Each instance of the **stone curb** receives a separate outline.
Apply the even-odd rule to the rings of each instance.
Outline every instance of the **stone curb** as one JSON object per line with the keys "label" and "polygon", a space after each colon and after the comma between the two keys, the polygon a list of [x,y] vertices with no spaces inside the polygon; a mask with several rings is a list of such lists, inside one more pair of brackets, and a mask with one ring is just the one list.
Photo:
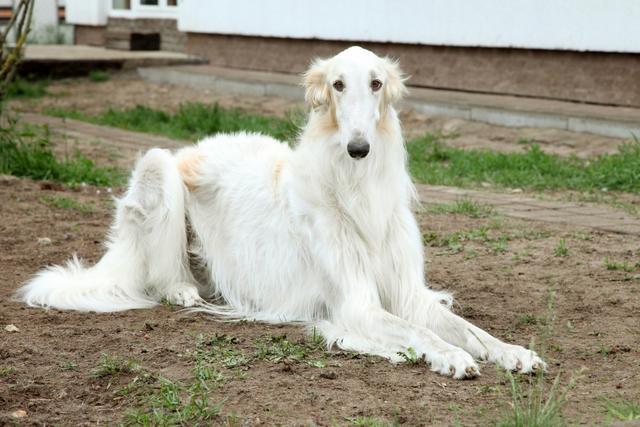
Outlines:
{"label": "stone curb", "polygon": [[[453,117],[510,127],[550,128],[595,134],[625,139],[640,135],[640,109],[580,104],[567,102],[506,96],[467,93],[419,88],[410,88],[410,94],[405,103],[420,112],[440,116]],[[299,84],[300,76],[253,71],[228,69],[206,65],[198,66],[152,67],[138,69],[140,76],[149,81],[182,85],[202,89],[207,88],[218,92],[254,96],[278,96],[300,101],[305,97]]]}

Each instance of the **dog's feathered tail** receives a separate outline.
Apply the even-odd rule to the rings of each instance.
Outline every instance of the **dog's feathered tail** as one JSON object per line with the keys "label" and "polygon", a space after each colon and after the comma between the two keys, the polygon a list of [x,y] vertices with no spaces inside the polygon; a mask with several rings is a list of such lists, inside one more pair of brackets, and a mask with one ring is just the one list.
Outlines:
{"label": "dog's feathered tail", "polygon": [[188,268],[185,216],[185,202],[186,192],[174,160],[167,150],[153,149],[138,161],[132,175],[127,193],[118,201],[115,221],[111,229],[107,245],[107,252],[96,265],[87,268],[75,257],[64,266],[53,266],[39,273],[16,293],[16,298],[32,306],[36,306],[84,311],[109,312],[138,308],[147,308],[156,304],[173,284],[193,281]]}

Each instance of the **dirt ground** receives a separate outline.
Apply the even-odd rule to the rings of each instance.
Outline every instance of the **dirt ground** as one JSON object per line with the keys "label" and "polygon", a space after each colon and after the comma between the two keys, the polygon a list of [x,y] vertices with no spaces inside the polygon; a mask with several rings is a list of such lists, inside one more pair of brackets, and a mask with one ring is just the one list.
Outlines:
{"label": "dirt ground", "polygon": [[[225,107],[238,107],[252,112],[282,116],[289,110],[304,109],[303,103],[275,97],[252,97],[217,93],[212,90],[198,90],[182,86],[154,83],[143,80],[134,72],[115,73],[109,81],[97,83],[85,78],[65,79],[52,82],[48,90],[53,96],[37,99],[13,101],[12,107],[19,110],[38,112],[53,107],[75,108],[88,114],[98,114],[109,108],[128,108],[139,104],[173,112],[183,102],[216,102]],[[435,117],[420,113],[406,106],[401,106],[401,118],[407,139],[417,137],[429,132],[447,135],[447,143],[460,148],[480,148],[510,152],[526,150],[531,142],[540,145],[543,150],[565,156],[573,155],[585,157],[614,152],[624,140],[615,138],[551,129],[529,128],[510,128],[459,119]],[[518,141],[529,141],[525,145]]]}
{"label": "dirt ground", "polygon": [[[199,334],[209,338],[221,333],[237,338],[235,346],[250,358],[241,374],[221,366],[224,382],[213,392],[213,401],[224,401],[221,414],[212,421],[216,424],[268,425],[342,425],[364,416],[407,425],[450,425],[458,420],[464,425],[488,425],[508,408],[509,397],[503,374],[486,364],[479,379],[458,382],[432,373],[424,365],[392,365],[380,359],[335,352],[326,355],[326,367],[315,367],[303,361],[270,361],[254,358],[256,339],[285,335],[292,341],[303,340],[304,332],[299,326],[269,326],[257,323],[228,324],[166,306],[114,314],[89,314],[31,309],[9,299],[17,287],[43,266],[63,262],[74,252],[94,263],[102,252],[101,242],[110,221],[111,194],[88,186],[76,190],[5,176],[0,181],[2,221],[0,228],[0,424],[12,422],[11,412],[26,410],[25,425],[118,423],[126,411],[141,404],[132,397],[124,397],[118,392],[136,376],[133,372],[105,378],[91,377],[103,353],[136,361],[147,370],[175,381],[187,378],[195,363],[190,355],[196,348]],[[430,246],[426,251],[428,277],[433,287],[451,289],[457,297],[456,311],[501,338],[526,346],[534,338],[551,366],[545,382],[560,374],[564,385],[580,367],[588,368],[570,394],[566,412],[571,424],[591,425],[606,422],[605,398],[640,401],[640,330],[637,318],[640,311],[640,271],[607,270],[603,259],[634,265],[640,258],[638,241],[627,236],[497,218],[472,218],[421,212],[420,221]],[[488,226],[490,237],[510,236],[500,248],[493,239],[468,241],[461,248],[441,243],[448,233],[477,230]],[[54,208],[46,201],[65,196],[89,208]],[[560,239],[565,239],[569,254],[564,257],[553,256]],[[14,324],[20,331],[10,333],[3,328]],[[50,245],[38,240],[44,237],[51,239]]]}
{"label": "dirt ground", "polygon": [[[381,359],[334,351],[326,353],[315,351],[306,358],[267,358],[260,356],[260,343],[283,339],[299,344],[308,340],[301,326],[273,326],[250,322],[225,323],[165,305],[150,309],[111,314],[88,314],[27,308],[11,299],[12,292],[43,266],[64,262],[74,252],[91,263],[100,259],[104,235],[111,220],[112,196],[123,191],[117,188],[111,192],[89,186],[77,188],[0,176],[0,425],[73,425],[116,424],[127,420],[126,412],[145,406],[144,395],[122,392],[140,376],[140,369],[96,378],[95,372],[104,354],[136,362],[146,372],[178,382],[188,382],[196,363],[193,354],[208,340],[225,333],[235,351],[244,357],[242,365],[230,366],[217,360],[210,363],[222,375],[210,394],[210,403],[222,402],[220,414],[209,421],[219,425],[348,425],[370,417],[395,425],[490,425],[508,412],[511,399],[505,375],[491,365],[481,365],[482,376],[474,380],[456,381],[434,374],[423,364],[392,365]],[[418,214],[426,242],[427,276],[432,287],[453,290],[457,301],[455,311],[501,338],[525,346],[533,340],[551,366],[543,381],[548,387],[559,374],[563,387],[580,368],[587,368],[569,393],[565,413],[570,425],[598,425],[610,423],[605,407],[606,398],[640,402],[640,242],[634,237],[550,224],[495,217],[477,218],[432,212],[425,208]],[[138,103],[173,110],[183,101],[213,101],[262,113],[280,114],[296,105],[284,100],[227,96],[142,82],[126,73],[101,84],[78,79],[53,82],[49,91],[59,96],[15,102],[12,107],[36,112],[48,106],[75,107],[94,114],[109,106],[131,106]],[[551,131],[510,129],[454,120],[432,119],[406,111],[403,116],[408,134],[444,129],[460,134],[451,144],[475,144],[500,149],[521,149],[516,137],[531,135],[546,148],[556,140],[568,141],[566,154],[598,153],[613,149],[621,140]],[[525,389],[539,379],[522,375],[518,380]],[[557,249],[562,238],[568,251],[562,256]],[[466,239],[451,239],[455,232],[467,232]],[[627,267],[608,269],[605,260],[622,265]],[[6,326],[14,325],[19,331],[8,332]],[[54,203],[69,198],[76,203]]]}

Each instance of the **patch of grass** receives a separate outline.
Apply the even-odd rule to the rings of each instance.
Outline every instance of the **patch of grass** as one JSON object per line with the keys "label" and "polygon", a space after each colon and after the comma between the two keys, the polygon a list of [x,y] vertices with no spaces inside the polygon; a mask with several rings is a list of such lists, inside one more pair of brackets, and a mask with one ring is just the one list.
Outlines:
{"label": "patch of grass", "polygon": [[635,265],[630,264],[628,261],[618,262],[610,261],[607,256],[604,260],[604,264],[607,270],[613,270],[611,271],[620,270],[627,272],[631,272],[635,271],[638,266],[637,264]]}
{"label": "patch of grass", "polygon": [[359,417],[350,420],[352,425],[356,426],[367,427],[389,427],[393,425],[385,420],[380,418],[367,416],[368,417]]}
{"label": "patch of grass", "polygon": [[186,103],[181,105],[176,113],[169,113],[140,105],[127,109],[110,109],[97,116],[90,116],[77,110],[57,108],[48,109],[46,113],[59,117],[63,117],[86,121],[98,124],[122,128],[137,131],[164,135],[171,138],[187,140],[198,140],[219,133],[228,133],[244,131],[249,132],[259,132],[281,140],[292,142],[296,137],[304,118],[304,114],[297,112],[289,113],[285,118],[273,117],[249,113],[239,109],[227,109],[215,104],[210,105],[199,103]]}
{"label": "patch of grass", "polygon": [[523,153],[506,153],[472,149],[467,150],[445,146],[439,140],[440,136],[429,134],[424,137],[412,140],[407,145],[411,173],[419,181],[431,184],[464,187],[471,187],[487,182],[495,186],[536,190],[569,189],[583,191],[617,191],[636,192],[640,191],[640,143],[637,139],[630,143],[620,146],[617,153],[604,155],[587,160],[574,157],[566,158],[543,152],[538,145],[533,144]]}
{"label": "patch of grass", "polygon": [[254,346],[256,350],[254,356],[256,359],[269,361],[275,363],[286,362],[284,363],[299,362],[303,362],[315,367],[321,368],[326,367],[325,355],[324,351],[325,347],[324,340],[318,335],[314,334],[314,336],[307,340],[296,342],[292,342],[287,339],[286,335],[272,336],[266,338],[259,338],[254,341]]}
{"label": "patch of grass", "polygon": [[569,254],[569,250],[564,239],[560,239],[560,240],[557,245],[554,249],[554,255],[557,257],[567,257]]}
{"label": "patch of grass", "polygon": [[620,398],[615,401],[610,400],[606,398],[605,406],[607,413],[616,420],[625,421],[640,420],[640,405],[630,401],[626,400]]}
{"label": "patch of grass", "polygon": [[32,80],[17,78],[8,86],[6,94],[7,99],[39,98],[48,95],[47,88],[49,84],[49,81],[44,79],[38,80]]}
{"label": "patch of grass", "polygon": [[3,378],[11,376],[16,370],[14,367],[8,366],[3,366],[5,367],[0,367],[0,378]]}
{"label": "patch of grass", "polygon": [[439,214],[458,214],[467,216],[473,218],[484,218],[495,214],[494,209],[492,206],[469,199],[461,199],[452,204],[435,204],[428,207],[427,212]]}
{"label": "patch of grass", "polygon": [[129,389],[135,389],[139,387],[146,389],[153,388],[151,393],[141,397],[140,407],[127,411],[124,425],[149,426],[196,425],[210,425],[214,419],[220,414],[222,402],[211,403],[210,388],[206,378],[197,378],[189,387],[179,382],[174,382],[166,378],[160,377],[152,380],[153,384],[149,384],[149,378],[145,378]]}
{"label": "patch of grass", "polygon": [[518,323],[524,325],[534,325],[538,323],[538,319],[535,315],[528,313],[522,315],[518,317]]}
{"label": "patch of grass", "polygon": [[65,361],[60,364],[60,368],[63,370],[75,370],[78,368],[78,364],[72,361]]}
{"label": "patch of grass", "polygon": [[103,82],[109,80],[111,76],[109,72],[104,70],[91,70],[88,76],[91,81],[96,82]]}
{"label": "patch of grass", "polygon": [[[522,386],[510,372],[506,373],[511,397],[510,408],[496,425],[500,427],[549,427],[562,426],[566,424],[562,414],[562,410],[566,403],[568,394],[575,386],[583,371],[579,371],[576,375],[572,377],[566,387],[560,388],[560,375],[556,376],[550,387],[546,387],[544,381],[544,375],[540,374],[528,387]],[[524,382],[526,378],[519,380]]]}
{"label": "patch of grass", "polygon": [[216,335],[209,339],[205,339],[200,335],[197,342],[195,356],[198,361],[205,361],[209,363],[216,363],[227,368],[236,368],[246,366],[250,361],[243,351],[235,348],[234,345],[238,343],[237,338],[224,334]]}
{"label": "patch of grass", "polygon": [[48,206],[59,209],[68,210],[74,210],[83,213],[90,213],[94,211],[95,207],[93,204],[83,203],[69,197],[63,196],[47,196],[39,199]]}
{"label": "patch of grass", "polygon": [[92,370],[91,375],[94,378],[102,378],[122,374],[132,373],[139,369],[139,364],[131,360],[126,360],[116,356],[113,356],[103,353],[96,367]]}
{"label": "patch of grass", "polygon": [[122,182],[124,178],[121,172],[114,168],[107,168],[97,167],[94,163],[79,152],[61,159],[56,156],[53,151],[48,127],[38,128],[29,127],[18,129],[14,120],[9,126],[0,128],[0,173],[41,180],[52,180],[72,184],[86,183],[102,186],[115,186]]}

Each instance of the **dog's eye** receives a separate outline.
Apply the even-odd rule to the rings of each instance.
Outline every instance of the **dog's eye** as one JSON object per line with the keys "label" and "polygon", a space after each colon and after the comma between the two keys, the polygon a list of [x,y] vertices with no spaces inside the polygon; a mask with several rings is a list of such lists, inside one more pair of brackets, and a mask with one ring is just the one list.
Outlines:
{"label": "dog's eye", "polygon": [[382,86],[382,82],[380,80],[376,79],[373,79],[371,83],[371,87],[374,92],[379,90]]}
{"label": "dog's eye", "polygon": [[344,89],[344,83],[340,80],[336,80],[333,84],[334,89],[340,92],[342,92]]}

